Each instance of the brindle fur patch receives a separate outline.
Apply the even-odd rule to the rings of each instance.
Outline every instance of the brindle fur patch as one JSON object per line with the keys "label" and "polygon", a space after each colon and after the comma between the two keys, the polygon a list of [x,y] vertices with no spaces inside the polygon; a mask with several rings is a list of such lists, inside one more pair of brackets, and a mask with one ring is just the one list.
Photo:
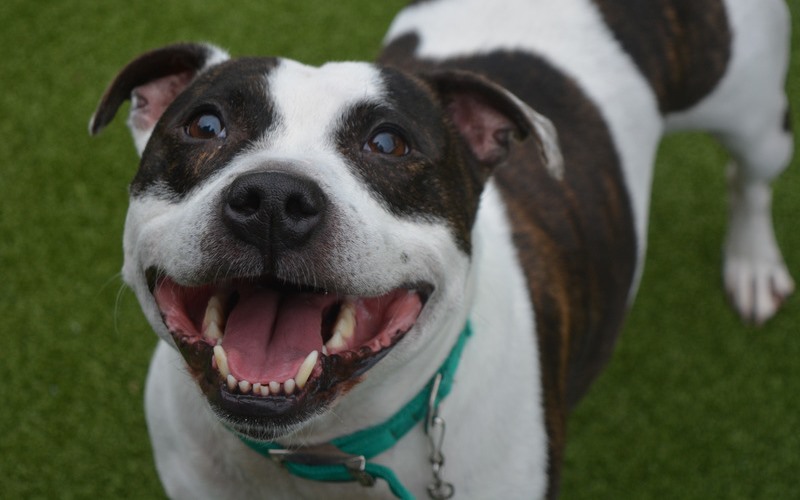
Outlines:
{"label": "brindle fur patch", "polygon": [[722,0],[592,0],[600,11],[607,25],[654,90],[662,113],[686,110],[696,104],[714,88],[725,72],[731,53],[731,34]]}

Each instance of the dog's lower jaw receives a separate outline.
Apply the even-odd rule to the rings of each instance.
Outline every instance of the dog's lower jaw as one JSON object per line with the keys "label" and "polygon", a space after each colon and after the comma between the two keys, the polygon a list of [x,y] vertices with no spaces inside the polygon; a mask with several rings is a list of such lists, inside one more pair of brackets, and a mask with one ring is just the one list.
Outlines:
{"label": "dog's lower jaw", "polygon": [[[390,347],[369,358],[363,360],[362,365],[365,373],[351,378],[324,374],[335,371],[335,367],[338,357],[322,357],[319,378],[313,379],[299,394],[262,396],[232,393],[229,387],[220,383],[210,384],[202,379],[198,381],[209,402],[212,409],[219,419],[231,430],[245,437],[259,441],[271,441],[292,434],[308,425],[314,418],[324,414],[334,407],[341,396],[347,393],[368,375],[367,370],[391,351]],[[326,386],[322,384],[321,380],[326,380]]]}

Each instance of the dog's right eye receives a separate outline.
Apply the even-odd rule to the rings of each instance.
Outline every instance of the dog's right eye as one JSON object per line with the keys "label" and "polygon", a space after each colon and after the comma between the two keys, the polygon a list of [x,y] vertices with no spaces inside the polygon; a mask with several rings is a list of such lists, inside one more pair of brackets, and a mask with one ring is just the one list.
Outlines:
{"label": "dog's right eye", "polygon": [[193,138],[207,140],[217,138],[224,138],[226,135],[226,130],[221,120],[216,114],[206,113],[197,116],[187,125],[185,130],[187,135]]}
{"label": "dog's right eye", "polygon": [[407,155],[410,150],[407,142],[400,134],[388,129],[382,129],[372,135],[368,141],[363,146],[363,151],[399,157]]}

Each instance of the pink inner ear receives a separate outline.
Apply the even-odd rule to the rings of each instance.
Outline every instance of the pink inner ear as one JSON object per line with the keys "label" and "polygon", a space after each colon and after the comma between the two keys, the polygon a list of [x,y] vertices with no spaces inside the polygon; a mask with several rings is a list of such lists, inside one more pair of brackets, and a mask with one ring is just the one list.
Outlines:
{"label": "pink inner ear", "polygon": [[172,101],[188,86],[194,76],[194,71],[185,71],[160,78],[134,88],[131,94],[131,112],[130,117],[132,126],[137,129],[145,131],[153,128],[158,120]]}
{"label": "pink inner ear", "polygon": [[448,107],[453,122],[467,141],[478,160],[484,163],[496,163],[502,160],[507,153],[508,146],[507,142],[508,136],[514,127],[513,123],[504,115],[478,97],[467,93],[454,96]]}

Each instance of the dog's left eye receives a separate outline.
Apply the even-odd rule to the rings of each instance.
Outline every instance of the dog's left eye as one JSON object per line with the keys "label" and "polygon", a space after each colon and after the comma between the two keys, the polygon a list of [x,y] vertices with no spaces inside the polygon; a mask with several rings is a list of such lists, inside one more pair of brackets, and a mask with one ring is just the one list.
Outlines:
{"label": "dog's left eye", "polygon": [[363,151],[394,156],[404,156],[409,153],[410,149],[405,139],[400,135],[392,131],[384,130],[374,133],[364,145]]}
{"label": "dog's left eye", "polygon": [[206,113],[197,116],[186,126],[186,134],[193,138],[208,140],[206,139],[223,138],[226,136],[226,130],[220,118],[216,114]]}

